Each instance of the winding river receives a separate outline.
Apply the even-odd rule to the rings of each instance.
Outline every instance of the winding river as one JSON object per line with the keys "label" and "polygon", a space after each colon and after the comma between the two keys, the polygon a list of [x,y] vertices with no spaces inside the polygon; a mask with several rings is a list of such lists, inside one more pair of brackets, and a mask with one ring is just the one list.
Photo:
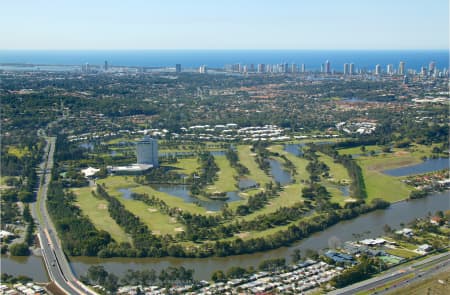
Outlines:
{"label": "winding river", "polygon": [[[304,253],[306,249],[322,250],[331,244],[341,243],[345,241],[357,239],[355,234],[366,237],[375,237],[383,234],[383,226],[387,224],[394,228],[399,228],[401,223],[406,223],[418,217],[424,217],[430,212],[450,209],[450,194],[446,192],[434,193],[426,198],[400,202],[393,204],[387,210],[378,210],[358,217],[352,220],[341,222],[321,232],[316,233],[305,239],[296,243],[289,247],[285,247],[261,253],[227,257],[195,258],[116,258],[102,259],[90,257],[71,257],[71,265],[78,276],[85,274],[90,265],[101,264],[109,271],[119,275],[123,274],[128,269],[139,269],[152,268],[156,270],[160,270],[169,266],[182,266],[195,269],[195,279],[209,279],[212,272],[219,269],[226,269],[238,265],[245,267],[258,265],[261,260],[285,256],[288,260],[295,249],[301,249]],[[41,258],[34,256],[23,258],[2,256],[1,262],[2,272],[27,275],[39,281],[46,280],[46,275]]]}

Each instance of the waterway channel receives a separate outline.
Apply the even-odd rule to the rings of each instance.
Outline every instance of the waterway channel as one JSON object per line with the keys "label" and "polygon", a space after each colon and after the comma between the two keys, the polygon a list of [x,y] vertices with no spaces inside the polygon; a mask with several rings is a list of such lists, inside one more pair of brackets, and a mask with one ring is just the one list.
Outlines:
{"label": "waterway channel", "polygon": [[85,257],[71,257],[71,264],[78,276],[85,274],[90,265],[101,263],[107,270],[119,275],[123,274],[127,269],[141,269],[152,268],[156,270],[160,270],[169,266],[182,266],[195,269],[195,279],[209,279],[213,271],[220,269],[224,270],[237,265],[245,267],[258,265],[262,260],[280,257],[286,257],[289,261],[291,253],[296,249],[301,249],[303,253],[307,249],[320,250],[340,242],[356,239],[356,235],[367,237],[375,237],[383,234],[383,226],[387,224],[394,228],[399,228],[401,223],[406,223],[418,217],[424,217],[430,212],[450,209],[450,196],[447,190],[446,192],[435,193],[427,198],[400,202],[393,204],[387,210],[378,210],[358,217],[352,220],[342,222],[323,231],[312,235],[308,238],[294,244],[290,247],[285,247],[261,253],[227,257],[195,258],[143,258],[139,259],[125,258],[116,258],[104,259]]}

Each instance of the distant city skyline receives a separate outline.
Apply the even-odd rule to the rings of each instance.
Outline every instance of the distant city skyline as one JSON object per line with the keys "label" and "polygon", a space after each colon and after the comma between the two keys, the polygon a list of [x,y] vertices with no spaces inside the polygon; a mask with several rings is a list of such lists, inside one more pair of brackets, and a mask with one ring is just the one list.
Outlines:
{"label": "distant city skyline", "polygon": [[113,49],[316,49],[449,49],[449,0],[424,1],[420,0],[381,0],[373,1],[345,0],[335,1],[331,0],[299,1],[292,0],[276,1],[255,0],[241,1],[236,0],[220,1],[195,0],[189,1],[174,0],[160,1],[150,1],[138,0],[125,2],[116,0],[81,1],[69,1],[43,0],[37,1],[17,0],[0,3],[0,32],[2,39],[0,50],[17,49],[92,49],[96,50]]}

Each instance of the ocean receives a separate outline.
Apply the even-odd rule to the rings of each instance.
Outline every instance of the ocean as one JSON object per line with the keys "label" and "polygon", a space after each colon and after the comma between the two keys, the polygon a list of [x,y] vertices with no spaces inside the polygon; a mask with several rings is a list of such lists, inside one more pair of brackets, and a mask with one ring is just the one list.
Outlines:
{"label": "ocean", "polygon": [[305,64],[307,70],[317,70],[328,60],[333,70],[342,71],[343,63],[354,63],[356,69],[364,69],[371,70],[379,63],[384,71],[387,64],[393,64],[394,68],[398,68],[399,62],[404,60],[407,69],[419,70],[422,66],[427,67],[431,61],[435,62],[438,69],[449,68],[449,50],[308,50],[75,50],[0,50],[0,64],[11,63],[18,63],[48,65],[79,65],[87,63],[94,65],[103,65],[106,60],[110,66],[159,67],[173,67],[177,64],[181,64],[183,68],[194,68],[204,65],[210,68],[222,68],[228,64],[255,64],[275,64],[286,63]]}

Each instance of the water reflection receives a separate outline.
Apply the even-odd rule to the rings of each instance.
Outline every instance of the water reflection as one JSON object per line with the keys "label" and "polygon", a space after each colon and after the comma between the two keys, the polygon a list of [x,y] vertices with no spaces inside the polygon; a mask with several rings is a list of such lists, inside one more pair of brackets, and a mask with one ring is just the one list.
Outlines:
{"label": "water reflection", "polygon": [[240,178],[239,183],[238,181],[238,186],[240,190],[245,190],[253,188],[258,187],[258,183],[251,179],[245,178]]}
{"label": "water reflection", "polygon": [[44,264],[42,257],[36,256],[21,257],[17,256],[10,256],[2,255],[0,260],[1,270],[2,274],[5,273],[15,276],[24,275],[31,278],[37,282],[48,282],[49,280]]}
{"label": "water reflection", "polygon": [[385,170],[382,172],[388,175],[399,177],[402,176],[406,176],[431,172],[449,168],[449,158],[438,158],[436,159],[431,159],[427,160],[422,163],[410,166],[402,167],[394,169]]}
{"label": "water reflection", "polygon": [[156,190],[162,192],[166,193],[170,195],[178,197],[182,199],[187,203],[194,203],[199,205],[207,210],[212,211],[219,211],[223,206],[226,203],[242,200],[242,199],[237,192],[225,192],[228,199],[224,200],[212,200],[201,198],[196,198],[191,196],[189,186],[187,185],[182,185],[160,184],[152,184],[151,187]]}
{"label": "water reflection", "polygon": [[131,196],[133,192],[130,189],[126,188],[122,188],[117,190],[118,191],[121,193],[122,193],[123,198],[128,199],[132,199],[132,196]]}
{"label": "water reflection", "polygon": [[292,178],[290,172],[286,170],[284,170],[280,162],[274,159],[269,159],[270,168],[270,172],[276,182],[278,182],[282,185],[284,185],[288,184],[292,182]]}
{"label": "water reflection", "polygon": [[350,195],[350,186],[348,185],[329,184],[328,184],[325,185],[328,187],[335,188],[339,190],[341,193],[343,197],[349,197]]}
{"label": "water reflection", "polygon": [[292,154],[296,156],[300,156],[303,155],[302,149],[304,145],[305,144],[285,144],[284,147],[284,151],[285,151]]}

